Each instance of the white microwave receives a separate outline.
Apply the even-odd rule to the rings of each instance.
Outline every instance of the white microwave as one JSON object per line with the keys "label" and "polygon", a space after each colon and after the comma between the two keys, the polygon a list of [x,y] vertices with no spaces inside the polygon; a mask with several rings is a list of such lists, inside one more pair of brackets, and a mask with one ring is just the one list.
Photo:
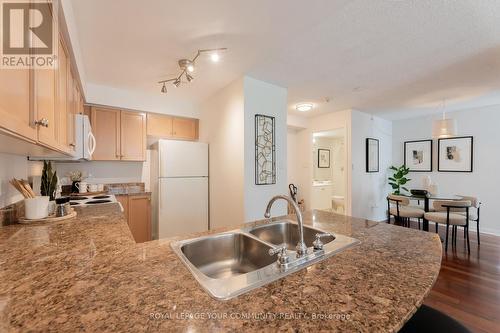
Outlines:
{"label": "white microwave", "polygon": [[83,115],[77,114],[75,117],[75,155],[73,159],[82,160],[92,160],[92,156],[96,148],[96,140],[93,134],[89,118],[87,115]]}
{"label": "white microwave", "polygon": [[88,161],[92,160],[92,156],[96,148],[96,140],[93,134],[89,118],[87,115],[76,114],[75,117],[75,146],[74,148],[75,152],[73,156],[61,157],[29,157],[30,160],[41,160],[48,159],[58,161]]}

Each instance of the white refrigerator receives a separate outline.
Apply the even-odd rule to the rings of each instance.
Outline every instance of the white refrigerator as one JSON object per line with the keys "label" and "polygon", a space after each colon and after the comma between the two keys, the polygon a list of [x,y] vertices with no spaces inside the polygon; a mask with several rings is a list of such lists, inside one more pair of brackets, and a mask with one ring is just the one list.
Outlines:
{"label": "white refrigerator", "polygon": [[181,236],[195,232],[207,231],[209,227],[208,148],[208,143],[168,140],[160,140],[151,147],[151,176],[150,180],[152,189],[153,228],[153,238],[158,239],[175,236]]}

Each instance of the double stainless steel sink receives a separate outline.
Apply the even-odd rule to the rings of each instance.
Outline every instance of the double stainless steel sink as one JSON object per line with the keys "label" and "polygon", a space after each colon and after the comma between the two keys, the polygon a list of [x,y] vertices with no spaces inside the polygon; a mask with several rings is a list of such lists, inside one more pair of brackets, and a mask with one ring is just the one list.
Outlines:
{"label": "double stainless steel sink", "polygon": [[[356,239],[307,226],[303,227],[303,236],[307,249],[307,253],[299,257],[295,253],[298,237],[298,226],[294,221],[284,220],[254,227],[250,227],[171,243],[171,247],[187,267],[194,277],[208,293],[216,299],[225,300],[229,299],[276,280],[318,262],[359,243]],[[317,235],[321,235],[322,249],[314,249],[313,244],[317,239]],[[293,259],[284,264],[279,264],[278,259],[284,255]],[[282,246],[282,251],[278,254],[275,246]]]}

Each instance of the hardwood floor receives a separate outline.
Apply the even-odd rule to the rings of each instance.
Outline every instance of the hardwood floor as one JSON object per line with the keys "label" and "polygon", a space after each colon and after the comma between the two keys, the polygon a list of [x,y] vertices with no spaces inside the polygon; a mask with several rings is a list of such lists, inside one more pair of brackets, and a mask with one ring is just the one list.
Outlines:
{"label": "hardwood floor", "polygon": [[[425,304],[443,312],[459,321],[473,332],[483,333],[488,332],[500,333],[500,237],[484,234],[480,235],[481,245],[478,247],[475,233],[470,233],[471,252],[468,256],[462,230],[458,234],[456,250],[452,248],[449,242],[448,253],[443,252],[442,267],[437,281],[429,296],[425,300]],[[444,227],[439,227],[440,235],[444,238]],[[412,227],[417,229],[417,223],[413,222]],[[434,225],[430,224],[430,230],[434,231]]]}

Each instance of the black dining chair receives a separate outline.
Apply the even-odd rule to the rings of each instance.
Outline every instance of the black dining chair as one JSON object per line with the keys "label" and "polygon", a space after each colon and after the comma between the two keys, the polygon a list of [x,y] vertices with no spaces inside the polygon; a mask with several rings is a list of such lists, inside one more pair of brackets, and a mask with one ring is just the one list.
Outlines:
{"label": "black dining chair", "polygon": [[425,305],[422,305],[408,322],[403,327],[398,333],[448,333],[446,332],[455,333],[470,333],[472,332],[456,320],[437,310]]}

